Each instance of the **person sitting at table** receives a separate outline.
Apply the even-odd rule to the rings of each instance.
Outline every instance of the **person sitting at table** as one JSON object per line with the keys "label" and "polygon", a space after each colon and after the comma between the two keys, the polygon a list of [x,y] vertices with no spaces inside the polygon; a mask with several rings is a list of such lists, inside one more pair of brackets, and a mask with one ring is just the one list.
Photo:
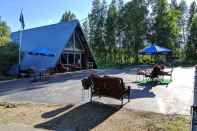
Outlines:
{"label": "person sitting at table", "polygon": [[150,74],[150,78],[153,79],[158,77],[161,72],[161,68],[159,64],[155,64],[153,67],[152,72]]}
{"label": "person sitting at table", "polygon": [[151,71],[149,78],[150,76],[151,79],[158,78],[159,76],[170,75],[172,74],[169,72],[164,71],[164,67],[165,69],[164,65],[160,64],[155,64],[153,67],[152,73]]}

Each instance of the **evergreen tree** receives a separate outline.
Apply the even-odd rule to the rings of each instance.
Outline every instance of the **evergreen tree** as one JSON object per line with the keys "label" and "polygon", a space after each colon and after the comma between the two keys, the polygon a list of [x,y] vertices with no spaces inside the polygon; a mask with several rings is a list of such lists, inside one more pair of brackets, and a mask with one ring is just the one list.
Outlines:
{"label": "evergreen tree", "polygon": [[124,1],[122,0],[118,0],[118,9],[119,11],[123,9],[124,5]]}
{"label": "evergreen tree", "polygon": [[82,23],[82,26],[83,32],[88,42],[89,40],[89,23],[88,19],[84,19],[86,20]]}
{"label": "evergreen tree", "polygon": [[93,0],[92,5],[91,15],[90,13],[89,16],[89,29],[90,27],[89,37],[90,41],[89,42],[90,46],[93,50],[97,48],[95,47],[96,45],[97,32],[96,32],[99,19],[98,16],[98,12],[100,9],[100,0]]}
{"label": "evergreen tree", "polygon": [[114,56],[116,45],[116,39],[117,23],[117,17],[118,15],[116,5],[116,0],[112,0],[111,4],[110,5],[108,10],[107,17],[105,25],[105,41],[107,45],[106,46],[107,51],[108,49],[109,56],[109,60],[112,62],[114,62],[115,59]]}
{"label": "evergreen tree", "polygon": [[180,42],[181,45],[179,46],[184,47],[186,45],[187,33],[187,5],[185,0],[181,0],[181,1],[178,8],[181,13],[181,18],[178,22],[178,25],[180,28],[181,29],[178,42]]}
{"label": "evergreen tree", "polygon": [[154,9],[155,19],[154,23],[153,28],[155,32],[155,38],[157,43],[161,46],[162,46],[173,49],[176,47],[175,43],[178,36],[180,30],[177,24],[180,17],[180,13],[178,10],[172,9],[169,6],[167,0],[156,0],[156,3]]}
{"label": "evergreen tree", "polygon": [[107,42],[105,42],[105,26],[107,15],[107,5],[106,0],[103,0],[101,4],[100,17],[99,23],[98,26],[98,33],[99,33],[98,35],[100,39],[99,46],[99,50],[98,50],[100,54],[99,58],[102,59],[100,60],[102,64],[106,64],[107,62],[107,55],[108,53],[106,47]]}
{"label": "evergreen tree", "polygon": [[89,43],[91,48],[92,48],[94,55],[96,58],[98,63],[103,63],[103,61],[102,57],[105,53],[105,49],[104,32],[104,27],[106,16],[107,9],[106,6],[106,1],[104,0],[102,2],[99,0],[93,0],[91,14],[89,14]]}
{"label": "evergreen tree", "polygon": [[188,42],[186,49],[186,58],[192,60],[196,59],[197,55],[197,14],[194,14],[193,17],[192,21],[189,35]]}
{"label": "evergreen tree", "polygon": [[171,8],[174,9],[178,9],[178,5],[177,0],[171,0]]}
{"label": "evergreen tree", "polygon": [[189,10],[189,14],[188,25],[188,30],[190,30],[191,25],[194,14],[197,13],[197,5],[195,1],[193,1],[190,6]]}
{"label": "evergreen tree", "polygon": [[147,14],[148,16],[147,1],[145,0],[134,0],[126,4],[123,10],[123,14],[124,22],[126,28],[125,32],[124,47],[125,48],[127,49],[127,54],[131,56],[132,53],[135,59],[135,62],[138,62],[139,58],[138,57],[138,52],[143,46],[144,48],[144,42],[147,31]]}
{"label": "evergreen tree", "polygon": [[124,21],[123,17],[122,16],[123,12],[122,11],[124,7],[124,1],[122,0],[118,0],[117,2],[118,6],[116,7],[118,7],[118,11],[117,14],[118,12],[117,22],[116,37],[117,52],[116,50],[117,54],[117,56],[116,61],[117,59],[116,63],[123,63],[123,58],[124,54],[123,49],[123,40],[125,35],[124,34],[124,29],[125,29],[123,21]]}
{"label": "evergreen tree", "polygon": [[186,14],[187,12],[188,6],[187,8],[186,0],[181,0],[180,5],[179,3],[179,7],[178,7],[182,14]]}
{"label": "evergreen tree", "polygon": [[70,11],[65,11],[65,12],[62,16],[60,22],[65,22],[76,19],[76,15]]}
{"label": "evergreen tree", "polygon": [[148,23],[147,27],[148,29],[146,38],[147,42],[151,43],[155,43],[156,42],[156,38],[155,35],[156,37],[155,33],[156,33],[153,27],[155,26],[153,26],[155,22],[156,12],[155,6],[156,8],[155,3],[156,5],[155,0],[149,0],[148,4],[148,8],[152,10],[153,11],[150,11],[147,17],[147,23]]}

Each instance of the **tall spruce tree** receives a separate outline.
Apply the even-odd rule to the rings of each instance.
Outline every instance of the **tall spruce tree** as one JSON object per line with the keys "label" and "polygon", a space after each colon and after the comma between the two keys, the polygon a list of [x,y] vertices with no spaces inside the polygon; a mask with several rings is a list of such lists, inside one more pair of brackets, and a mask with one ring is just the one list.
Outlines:
{"label": "tall spruce tree", "polygon": [[94,55],[96,58],[97,62],[102,64],[103,62],[103,61],[102,57],[105,51],[104,31],[104,25],[106,17],[107,8],[106,7],[106,1],[104,0],[102,2],[99,0],[93,0],[91,14],[89,14],[89,42],[90,46],[93,51]]}
{"label": "tall spruce tree", "polygon": [[179,39],[178,41],[180,42],[180,46],[183,47],[186,45],[187,35],[187,12],[188,8],[185,0],[181,0],[181,1],[178,8],[181,13],[181,17],[179,21],[178,22],[178,26],[179,26],[181,30],[180,32]]}
{"label": "tall spruce tree", "polygon": [[91,48],[94,52],[95,54],[96,52],[96,42],[98,41],[97,37],[97,33],[96,30],[97,32],[99,17],[98,12],[100,9],[100,0],[93,0],[92,5],[92,9],[90,14],[89,15],[89,26],[90,30],[89,35],[89,43]]}
{"label": "tall spruce tree", "polygon": [[88,42],[89,42],[89,34],[90,30],[89,27],[89,23],[88,19],[85,19],[82,24],[82,26],[83,32]]}
{"label": "tall spruce tree", "polygon": [[70,11],[65,11],[61,18],[60,22],[65,22],[76,19],[76,15]]}
{"label": "tall spruce tree", "polygon": [[118,6],[118,9],[119,11],[122,10],[123,6],[124,8],[124,1],[122,0],[118,0],[118,4],[117,2]]}
{"label": "tall spruce tree", "polygon": [[[98,26],[100,34],[98,34],[100,37],[100,42],[99,49],[100,55],[99,57],[102,64],[106,64],[107,62],[107,57],[106,57],[108,53],[107,48],[106,50],[106,45],[107,43],[105,41],[105,26],[107,15],[107,4],[106,0],[102,0],[101,6],[100,17],[99,25]],[[106,59],[103,59],[104,58]]]}
{"label": "tall spruce tree", "polygon": [[[144,42],[147,31],[147,14],[148,16],[147,1],[145,0],[134,0],[126,4],[123,10],[123,12],[124,24],[126,28],[125,32],[124,47],[124,48],[128,50],[126,51],[128,55],[129,56],[133,55],[134,59],[135,57],[135,62],[138,62],[139,60],[138,55],[138,51],[144,46]],[[127,57],[126,59],[128,59]]]}
{"label": "tall spruce tree", "polygon": [[189,14],[188,25],[188,30],[190,30],[191,25],[194,14],[197,13],[197,5],[195,1],[195,0],[191,3],[189,10]]}
{"label": "tall spruce tree", "polygon": [[187,5],[186,0],[181,0],[179,4],[179,7],[178,7],[182,14],[183,14],[187,13],[187,9],[188,9]]}
{"label": "tall spruce tree", "polygon": [[109,56],[108,62],[113,63],[114,63],[115,58],[114,55],[115,51],[114,53],[116,46],[116,38],[117,22],[117,16],[118,16],[116,4],[116,0],[112,0],[111,4],[110,5],[108,10],[107,17],[105,25],[105,36],[106,48],[109,54],[108,58]]}
{"label": "tall spruce tree", "polygon": [[156,3],[154,7],[155,20],[154,23],[153,28],[155,32],[155,38],[157,43],[161,46],[162,46],[173,49],[176,47],[176,40],[178,36],[180,30],[177,24],[180,17],[180,13],[178,10],[172,9],[170,8],[167,0],[155,0],[155,4]]}
{"label": "tall spruce tree", "polygon": [[119,63],[123,63],[124,50],[123,47],[124,31],[124,24],[123,22],[124,20],[122,16],[123,14],[124,2],[123,0],[119,0],[117,1],[118,7],[118,11],[117,24],[116,37],[117,41],[116,39],[117,51],[117,57],[116,61],[117,59],[116,63],[121,64]]}
{"label": "tall spruce tree", "polygon": [[178,4],[177,0],[171,0],[171,8],[174,9],[178,9]]}
{"label": "tall spruce tree", "polygon": [[195,0],[191,3],[191,4],[189,8],[189,13],[187,17],[188,17],[186,32],[187,32],[187,39],[186,44],[187,42],[185,50],[186,58],[191,60],[195,54],[194,55],[195,50],[194,52],[194,46],[191,41],[191,36],[193,35],[189,34],[192,32],[191,27],[193,18],[195,13],[197,13],[197,5],[195,1]]}
{"label": "tall spruce tree", "polygon": [[190,30],[188,41],[188,43],[186,47],[186,58],[190,60],[192,60],[196,59],[197,55],[197,14],[194,14],[193,17]]}

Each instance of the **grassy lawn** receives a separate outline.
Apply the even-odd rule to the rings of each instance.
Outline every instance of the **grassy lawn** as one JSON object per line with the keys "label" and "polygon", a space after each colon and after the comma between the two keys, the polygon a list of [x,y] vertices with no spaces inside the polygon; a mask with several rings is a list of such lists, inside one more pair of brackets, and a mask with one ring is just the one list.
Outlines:
{"label": "grassy lawn", "polygon": [[0,103],[0,124],[7,124],[11,123],[24,124],[35,128],[52,129],[56,130],[57,129],[75,129],[81,131],[89,129],[93,131],[189,131],[190,127],[190,123],[191,119],[190,116],[172,115],[165,115],[156,113],[139,111],[129,110],[123,108],[119,108],[107,105],[97,104],[86,104],[78,107],[73,105],[62,106],[60,105],[47,105],[43,104],[39,105],[35,104],[18,104]]}
{"label": "grassy lawn", "polygon": [[191,121],[189,116],[173,115],[166,115],[148,112],[136,111],[128,110],[125,109],[121,110],[112,116],[107,120],[103,123],[94,129],[94,131],[104,131],[102,130],[109,131],[189,131],[190,127],[190,121]]}

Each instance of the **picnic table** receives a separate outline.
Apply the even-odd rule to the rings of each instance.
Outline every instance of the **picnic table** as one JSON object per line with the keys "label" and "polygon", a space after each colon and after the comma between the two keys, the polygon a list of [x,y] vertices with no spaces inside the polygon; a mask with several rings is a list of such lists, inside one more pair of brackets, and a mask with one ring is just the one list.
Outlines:
{"label": "picnic table", "polygon": [[48,69],[40,69],[36,71],[35,72],[33,79],[33,82],[40,81],[44,81],[48,80],[50,73],[49,75]]}
{"label": "picnic table", "polygon": [[148,78],[150,80],[156,80],[154,79],[159,80],[164,80],[164,76],[170,76],[170,80],[172,80],[172,74],[173,68],[169,69],[163,67],[165,66],[161,66],[156,64],[155,66],[154,64],[154,67],[150,69],[138,69],[137,72],[137,76],[143,76],[143,81],[144,79],[144,78]]}

